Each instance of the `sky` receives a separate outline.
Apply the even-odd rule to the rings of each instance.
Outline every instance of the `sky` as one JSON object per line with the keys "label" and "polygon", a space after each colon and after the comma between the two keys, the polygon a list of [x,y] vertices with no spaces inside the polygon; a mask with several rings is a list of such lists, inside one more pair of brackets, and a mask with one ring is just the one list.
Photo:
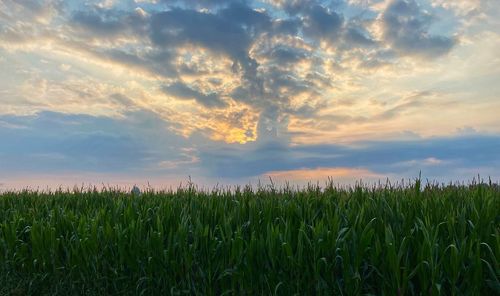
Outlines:
{"label": "sky", "polygon": [[366,181],[412,179],[421,173],[424,178],[441,182],[470,180],[477,176],[500,181],[500,6],[496,0],[289,0],[234,1],[220,0],[81,0],[0,0],[0,188],[51,187],[86,184],[174,186],[188,180],[207,186],[256,183],[270,179],[301,184],[332,179],[336,182],[349,184],[361,179]]}

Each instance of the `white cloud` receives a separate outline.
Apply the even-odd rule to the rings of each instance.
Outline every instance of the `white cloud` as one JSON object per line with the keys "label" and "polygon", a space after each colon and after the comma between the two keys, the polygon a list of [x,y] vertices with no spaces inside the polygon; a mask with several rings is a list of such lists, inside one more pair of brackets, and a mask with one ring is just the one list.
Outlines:
{"label": "white cloud", "polygon": [[158,0],[134,0],[135,3],[149,3],[154,4],[158,3]]}
{"label": "white cloud", "polygon": [[64,64],[64,63],[60,65],[59,68],[63,71],[68,71],[70,70],[72,66],[68,64]]}
{"label": "white cloud", "polygon": [[451,0],[453,1],[447,0],[431,0],[432,6],[437,7],[441,7],[452,11],[458,15],[463,16],[473,13],[478,13],[481,7],[482,0]]}
{"label": "white cloud", "polygon": [[107,9],[111,8],[116,4],[116,0],[105,0],[101,2],[96,5],[100,8],[104,8]]}

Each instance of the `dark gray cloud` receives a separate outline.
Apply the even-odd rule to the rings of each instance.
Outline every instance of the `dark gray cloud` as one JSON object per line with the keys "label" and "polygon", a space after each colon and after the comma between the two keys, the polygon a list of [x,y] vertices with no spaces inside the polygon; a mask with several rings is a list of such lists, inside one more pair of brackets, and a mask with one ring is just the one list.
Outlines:
{"label": "dark gray cloud", "polygon": [[[168,130],[168,125],[161,119],[153,113],[142,110],[137,110],[124,115],[123,119],[82,115],[71,115],[53,112],[42,112],[34,115],[24,116],[0,116],[0,122],[9,123],[0,129],[0,136],[2,140],[0,147],[0,165],[4,171],[25,172],[35,173],[40,172],[46,173],[70,171],[139,173],[149,170],[151,174],[157,173],[155,170],[162,161],[181,161],[190,159],[182,153],[181,149],[191,147],[192,143]],[[122,95],[114,94],[113,98],[124,104],[130,104],[129,99]]]}
{"label": "dark gray cloud", "polygon": [[253,35],[261,31],[269,31],[271,24],[271,17],[267,13],[254,10],[245,4],[234,1],[227,7],[223,9],[218,13],[222,18],[227,20],[233,23],[241,24]]}
{"label": "dark gray cloud", "polygon": [[176,82],[166,86],[162,86],[162,90],[168,95],[171,95],[175,97],[180,99],[195,100],[199,103],[209,108],[216,107],[225,107],[226,103],[220,98],[218,94],[215,93],[205,94],[197,90],[196,90],[181,82]]}
{"label": "dark gray cloud", "polygon": [[419,55],[425,57],[432,58],[440,56],[449,52],[456,43],[455,39],[450,37],[439,35],[433,35],[429,33],[429,26],[433,23],[434,19],[433,15],[421,8],[415,0],[396,0],[391,3],[383,14],[382,19],[384,27],[384,36],[387,41],[390,42],[393,48],[403,55]]}
{"label": "dark gray cloud", "polygon": [[[230,95],[235,100],[250,105],[266,119],[261,121],[282,126],[280,122],[289,115],[302,116],[314,116],[323,105],[307,104],[297,107],[290,107],[291,98],[299,94],[313,98],[320,95],[323,87],[332,85],[333,77],[321,68],[326,61],[341,62],[345,59],[355,59],[360,69],[370,70],[394,65],[399,55],[414,55],[422,57],[437,57],[450,51],[455,43],[454,38],[428,34],[434,18],[426,12],[413,0],[393,1],[380,16],[384,29],[384,40],[377,40],[369,34],[368,26],[376,21],[376,16],[359,14],[343,13],[347,3],[306,0],[300,1],[280,1],[271,9],[263,10],[261,2],[243,1],[189,1],[162,1],[158,6],[137,4],[142,9],[124,5],[118,5],[104,9],[94,5],[81,4],[73,13],[68,10],[70,34],[65,42],[78,44],[78,48],[104,60],[124,65],[128,68],[148,73],[156,77],[164,92],[182,99],[192,99],[207,107],[224,107],[228,105],[216,93],[208,93],[204,90],[170,81],[182,81],[181,75],[199,76],[208,74],[194,66],[179,62],[178,49],[186,45],[193,45],[209,50],[213,57],[225,56],[233,61],[230,71],[241,79]],[[328,56],[315,50],[320,39],[336,51]],[[298,73],[293,64],[300,61],[312,62],[313,66],[305,73]],[[38,10],[36,2],[28,1],[26,6]],[[311,49],[305,50],[298,40]],[[282,37],[283,42],[272,39]]]}
{"label": "dark gray cloud", "polygon": [[71,18],[70,23],[76,34],[84,34],[85,37],[90,38],[115,38],[119,37],[136,38],[146,35],[146,32],[148,24],[148,17],[139,13],[137,10],[132,12],[126,11],[103,9],[94,6],[92,9],[82,10],[74,12]]}
{"label": "dark gray cloud", "polygon": [[300,27],[301,29],[302,22],[297,18],[291,18],[289,19],[279,19],[273,20],[272,25],[272,31],[277,34],[291,35],[294,36],[298,34]]}
{"label": "dark gray cloud", "polygon": [[[261,82],[257,75],[258,63],[250,57],[248,52],[254,38],[270,25],[269,18],[266,14],[257,12],[242,4],[234,3],[228,7],[221,10],[216,14],[200,12],[187,9],[174,8],[168,11],[156,13],[152,16],[151,27],[151,40],[155,46],[162,48],[189,44],[203,47],[217,54],[224,54],[233,60],[232,70],[236,75],[242,74],[244,87],[252,91],[255,96],[261,93]],[[199,102],[215,106],[222,106],[221,102],[214,94],[207,97],[197,95]]]}
{"label": "dark gray cloud", "polygon": [[[272,171],[279,171],[328,167],[363,168],[381,175],[390,175],[400,177],[415,177],[420,170],[425,177],[436,178],[447,181],[456,176],[470,178],[477,173],[490,174],[495,178],[500,178],[500,161],[497,156],[500,146],[500,137],[496,135],[483,135],[473,131],[453,137],[420,138],[412,135],[411,140],[395,140],[359,142],[348,145],[322,144],[316,145],[291,145],[285,136],[277,140],[278,130],[268,130],[265,124],[259,127],[267,130],[261,132],[268,137],[256,142],[240,145],[208,141],[198,134],[186,139],[168,131],[164,121],[148,111],[136,111],[127,114],[123,119],[44,112],[29,116],[0,116],[2,145],[0,145],[0,165],[4,171],[19,173],[58,173],[69,171],[112,173],[130,173],[139,176],[157,176],[167,172],[185,176],[195,171],[198,177],[218,178],[243,180]],[[267,114],[260,119],[275,118],[277,114]],[[116,99],[127,102],[127,98],[116,95]],[[160,167],[161,162],[169,164],[166,168]],[[194,157],[198,157],[200,162],[192,162]]]}
{"label": "dark gray cloud", "polygon": [[127,51],[119,49],[107,49],[105,50],[87,50],[93,55],[101,59],[124,65],[131,69],[137,69],[139,70],[161,78],[174,78],[178,76],[179,71],[185,70],[172,64],[172,60],[175,54],[166,49],[156,49],[140,51]]}
{"label": "dark gray cloud", "polygon": [[[376,21],[375,16],[364,17],[362,13],[349,18],[343,15],[342,10],[347,4],[338,2],[327,4],[321,1],[306,0],[302,1],[282,1],[275,5],[279,10],[257,10],[255,1],[222,1],[162,1],[168,5],[158,9],[150,9],[146,14],[93,7],[73,13],[73,27],[82,30],[80,34],[108,39],[122,37],[135,38],[145,46],[148,50],[136,50],[132,47],[108,49],[97,49],[92,51],[103,58],[148,72],[162,79],[180,79],[179,74],[188,74],[192,76],[208,74],[193,66],[172,63],[177,57],[176,49],[188,45],[198,46],[209,50],[214,56],[223,55],[234,61],[230,71],[242,78],[241,83],[232,93],[232,98],[251,105],[261,111],[270,108],[281,110],[278,114],[293,109],[288,106],[290,96],[307,91],[312,95],[319,94],[322,86],[331,85],[321,73],[321,64],[325,60],[314,52],[308,52],[292,44],[271,44],[270,39],[277,36],[288,38],[301,38],[314,47],[320,39],[336,49],[335,56],[329,58],[340,61],[345,58],[360,59],[359,69],[372,70],[393,65],[398,55],[387,56],[382,53],[389,51],[403,55],[413,55],[423,57],[437,57],[449,51],[455,43],[454,39],[440,35],[434,36],[428,33],[433,17],[418,6],[415,1],[394,1],[381,16],[384,29],[384,39],[392,49],[388,50],[384,40],[375,40],[366,27]],[[206,95],[200,90],[178,98],[193,98],[205,106],[225,106],[215,94]],[[292,65],[299,60],[321,60],[310,73],[306,73],[307,81],[299,78]],[[357,52],[344,54],[354,48]],[[258,64],[263,60],[271,64]],[[371,51],[358,51],[364,48]],[[206,6],[209,10],[200,10]],[[164,87],[165,93],[170,90]]]}
{"label": "dark gray cloud", "polygon": [[338,38],[342,28],[344,21],[343,16],[325,7],[319,5],[315,5],[308,10],[304,15],[304,24],[303,31],[306,37],[311,37],[333,41]]}
{"label": "dark gray cloud", "polygon": [[238,58],[242,55],[246,55],[246,50],[250,44],[250,39],[243,28],[239,26],[235,26],[230,21],[210,13],[204,13],[192,10],[176,8],[171,10],[154,14],[152,18],[151,27],[151,38],[154,44],[161,46],[177,46],[189,43],[200,45],[218,52],[224,52],[234,58]]}
{"label": "dark gray cloud", "polygon": [[[459,171],[465,172],[478,173],[485,167],[498,167],[500,163],[497,154],[500,149],[500,137],[476,134],[465,136],[419,139],[399,141],[357,142],[353,146],[345,145],[298,145],[290,146],[282,142],[274,142],[258,143],[245,149],[228,146],[224,149],[201,151],[201,166],[207,169],[209,174],[223,177],[244,178],[254,176],[258,176],[270,171],[279,171],[299,169],[314,169],[320,167],[334,167],[365,168],[380,174],[398,174],[412,176],[416,176],[421,169],[425,176],[448,178],[455,175]],[[500,177],[500,171],[496,171],[496,177]]]}
{"label": "dark gray cloud", "polygon": [[315,5],[317,5],[318,1],[312,0],[293,0],[289,1],[274,1],[276,6],[281,9],[287,13],[291,15],[295,15],[300,13]]}
{"label": "dark gray cloud", "polygon": [[102,36],[111,36],[115,35],[119,33],[123,33],[125,27],[123,23],[119,20],[109,20],[105,19],[98,14],[92,12],[84,11],[80,11],[75,13],[73,17],[73,24],[77,27],[82,27],[92,33]]}
{"label": "dark gray cloud", "polygon": [[[174,78],[180,73],[200,75],[197,69],[188,68],[184,65],[173,66],[170,61],[175,58],[174,49],[186,45],[194,45],[209,49],[212,53],[225,55],[233,60],[232,71],[237,75],[242,75],[242,84],[235,90],[233,98],[244,102],[262,110],[276,107],[280,110],[287,110],[288,97],[293,91],[302,92],[313,84],[298,79],[291,69],[287,71],[271,67],[269,71],[258,71],[259,64],[249,53],[251,47],[261,34],[272,35],[277,34],[294,36],[302,30],[316,39],[333,39],[339,34],[342,23],[342,17],[322,6],[316,5],[302,12],[305,26],[300,18],[294,17],[287,19],[272,19],[265,11],[257,11],[244,2],[217,2],[218,10],[203,12],[191,9],[193,3],[179,7],[172,7],[166,11],[150,11],[151,18],[133,14],[121,14],[114,11],[99,9],[73,14],[74,27],[80,27],[97,36],[109,38],[131,34],[140,39],[142,30],[147,27],[149,31],[149,42],[154,46],[149,51],[135,52],[130,49],[110,49],[94,52],[102,58],[140,69],[164,78]],[[215,94],[206,95],[189,87],[180,88],[176,83],[170,87],[162,87],[164,91],[180,98],[193,99],[206,106],[223,107],[225,103]],[[288,46],[271,47],[265,54],[278,65],[290,64],[309,57],[303,50]],[[287,94],[281,94],[276,91],[277,87],[287,87]],[[171,5],[181,5],[179,1],[172,1]]]}
{"label": "dark gray cloud", "polygon": [[370,36],[368,32],[367,32],[361,28],[351,27],[350,27],[345,30],[344,35],[345,42],[347,46],[354,47],[368,47],[376,45],[376,41]]}
{"label": "dark gray cloud", "polygon": [[297,62],[306,57],[308,55],[305,52],[294,48],[284,47],[275,47],[277,48],[273,48],[269,56],[273,59],[279,64],[283,65],[284,64],[288,64]]}
{"label": "dark gray cloud", "polygon": [[160,2],[165,3],[171,5],[180,5],[187,6],[191,8],[211,8],[223,6],[227,4],[228,3],[237,3],[235,2],[244,3],[248,1],[242,0],[160,0]]}

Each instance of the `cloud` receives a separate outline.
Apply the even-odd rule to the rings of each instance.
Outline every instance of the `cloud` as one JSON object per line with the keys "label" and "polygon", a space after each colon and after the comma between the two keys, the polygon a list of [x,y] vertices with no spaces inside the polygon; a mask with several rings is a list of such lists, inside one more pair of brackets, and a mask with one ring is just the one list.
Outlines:
{"label": "cloud", "polygon": [[[452,49],[438,43],[450,37],[428,34],[431,18],[413,2],[401,1],[408,9],[399,8],[395,1],[380,16],[384,24],[386,41],[378,39],[373,27],[376,19],[372,12],[350,15],[342,13],[349,3],[326,4],[318,1],[271,1],[274,8],[263,9],[258,1],[163,1],[161,5],[141,4],[141,8],[116,5],[104,8],[87,4],[68,6],[59,14],[61,26],[43,33],[23,28],[9,28],[4,35],[33,40],[48,35],[44,44],[53,52],[76,53],[75,58],[99,63],[107,67],[118,67],[136,75],[142,75],[158,84],[175,86],[174,82],[181,81],[193,91],[188,96],[186,88],[178,98],[193,99],[203,107],[229,108],[228,101],[233,100],[239,104],[248,105],[264,116],[271,114],[277,117],[267,121],[274,130],[286,116],[311,117],[318,113],[321,97],[335,89],[340,89],[339,80],[352,81],[358,76],[353,70],[371,71],[386,70],[398,65],[398,55],[423,56],[438,56]],[[402,27],[402,34],[417,35],[418,45],[408,43],[395,27]],[[215,86],[212,81],[227,81]],[[387,49],[386,40],[394,50]],[[34,41],[33,48],[41,47]],[[332,68],[326,64],[336,64]]]}
{"label": "cloud", "polygon": [[317,167],[319,168],[307,169],[299,169],[283,171],[273,171],[264,173],[265,176],[270,176],[273,180],[284,181],[292,181],[296,182],[305,181],[327,180],[329,177],[336,181],[343,179],[349,179],[350,181],[363,179],[364,180],[376,178],[379,179],[383,179],[384,175],[379,175],[368,170],[357,168],[345,168]]}
{"label": "cloud", "polygon": [[105,49],[103,50],[97,50],[93,51],[89,50],[88,53],[95,57],[104,61],[109,61],[128,68],[129,69],[136,69],[155,77],[167,79],[177,77],[181,69],[172,64],[172,60],[175,56],[175,54],[167,49],[163,50],[162,49],[154,50],[146,50],[138,52],[129,52],[119,49]]}
{"label": "cloud", "polygon": [[441,35],[433,35],[429,32],[429,28],[434,20],[434,16],[420,7],[416,1],[412,0],[396,0],[391,3],[382,15],[382,21],[384,32],[384,38],[391,44],[393,49],[397,51],[402,55],[415,55],[430,58],[438,57],[448,53],[457,42],[454,38]]}
{"label": "cloud", "polygon": [[[146,111],[137,111],[126,114],[126,118],[116,119],[83,115],[69,115],[52,112],[43,112],[28,116],[1,116],[0,122],[5,122],[0,131],[0,136],[4,144],[0,148],[0,162],[3,169],[14,172],[36,172],[53,173],[67,171],[96,172],[124,172],[142,174],[146,171],[151,175],[169,171],[157,165],[166,162],[180,162],[192,159],[193,155],[187,155],[182,151],[191,145],[184,139],[168,130],[168,125],[154,114]],[[117,96],[121,100],[125,98]]]}
{"label": "cloud", "polygon": [[283,10],[288,13],[288,14],[293,15],[297,14],[306,10],[311,6],[316,4],[316,1],[310,0],[290,0],[292,1],[286,0],[270,0],[269,2],[273,5]]}
{"label": "cloud", "polygon": [[321,39],[331,40],[332,41],[336,39],[340,33],[343,23],[343,17],[339,14],[324,7],[319,5],[314,5],[314,6],[307,10],[307,11],[304,15],[304,31],[305,35]]}
{"label": "cloud", "polygon": [[293,48],[281,47],[276,47],[278,48],[273,48],[273,49],[270,54],[270,57],[275,60],[278,64],[282,65],[287,64],[292,64],[297,62],[306,57],[306,53],[303,52],[299,50]]}
{"label": "cloud", "polygon": [[114,119],[84,115],[68,115],[50,112],[45,112],[30,116],[2,116],[0,134],[4,144],[0,148],[0,163],[5,170],[13,174],[26,173],[34,174],[38,173],[57,174],[63,172],[75,172],[121,174],[132,174],[138,178],[151,177],[157,178],[163,175],[174,174],[185,176],[191,174],[208,179],[241,180],[265,176],[286,180],[317,180],[332,177],[336,179],[382,179],[386,176],[397,177],[414,177],[420,170],[425,177],[447,181],[457,176],[468,178],[477,173],[491,175],[495,178],[500,177],[500,171],[493,169],[500,166],[497,154],[500,149],[500,137],[477,134],[451,137],[429,138],[415,138],[404,140],[378,141],[361,141],[340,145],[327,144],[309,145],[305,144],[293,145],[273,137],[266,141],[259,141],[243,145],[209,141],[200,134],[185,138],[169,131],[167,122],[146,111],[136,111],[128,114],[122,119]]}
{"label": "cloud", "polygon": [[297,35],[301,26],[301,22],[299,19],[295,18],[290,18],[292,19],[274,19],[272,22],[272,31],[276,33],[277,34],[292,35],[293,36]]}
{"label": "cloud", "polygon": [[62,1],[56,0],[57,1],[47,0],[7,0],[0,2],[0,6],[2,9],[2,13],[0,13],[0,17],[6,18],[10,20],[19,20],[34,21],[38,23],[45,24],[49,24],[57,14],[61,12],[62,5]]}
{"label": "cloud", "polygon": [[[329,144],[313,145],[296,145],[292,146],[278,142],[271,142],[253,145],[248,145],[244,148],[229,147],[205,150],[200,152],[200,162],[210,175],[239,178],[257,176],[272,172],[283,172],[294,171],[306,173],[321,168],[336,168],[363,169],[378,175],[390,175],[413,176],[422,170],[427,176],[445,178],[453,176],[457,170],[479,171],[484,167],[500,165],[500,160],[495,156],[500,148],[500,137],[496,136],[477,135],[470,136],[431,138],[424,138],[408,140],[377,141],[373,142],[355,142],[348,145],[333,145]],[[500,177],[500,170],[496,173]]]}
{"label": "cloud", "polygon": [[344,32],[344,36],[345,42],[353,47],[359,46],[364,47],[368,47],[376,45],[376,41],[372,39],[370,35],[365,31],[363,29],[354,27],[350,27]]}
{"label": "cloud", "polygon": [[432,5],[442,7],[453,11],[459,15],[465,15],[469,17],[475,14],[478,14],[482,9],[481,2],[486,2],[488,1],[476,0],[456,0],[452,1],[440,0],[431,0]]}
{"label": "cloud", "polygon": [[[147,169],[182,173],[191,169],[212,177],[253,177],[267,173],[305,175],[310,173],[325,174],[329,170],[365,170],[374,174],[406,174],[421,166],[440,176],[487,166],[498,162],[491,150],[498,147],[496,138],[484,136],[484,131],[498,132],[496,89],[484,86],[496,76],[493,65],[498,41],[494,18],[488,13],[482,26],[464,30],[462,25],[472,10],[479,20],[494,1],[476,1],[471,5],[461,0],[452,5],[443,1],[419,2],[412,0],[384,1],[378,0],[324,1],[304,0],[226,1],[162,0],[154,1],[10,1],[0,1],[0,96],[1,114],[29,114],[0,118],[0,133],[13,141],[3,149],[3,164],[33,170],[44,166],[54,171],[69,169],[92,171]],[[473,65],[481,70],[468,71],[464,64]],[[477,64],[468,57],[482,57]],[[366,142],[377,137],[380,142]]]}
{"label": "cloud", "polygon": [[191,44],[198,45],[216,52],[225,53],[237,62],[248,71],[255,71],[250,69],[255,67],[255,61],[248,57],[248,49],[251,43],[250,33],[242,27],[242,23],[234,19],[228,18],[221,15],[224,11],[219,14],[204,13],[192,10],[176,8],[171,10],[157,13],[152,16],[151,29],[151,39],[154,45],[161,47],[180,46],[187,44]]}
{"label": "cloud", "polygon": [[[183,5],[192,8],[198,8],[196,9],[205,8],[211,8],[219,6],[223,6],[228,3],[245,2],[245,0],[183,0],[185,1],[179,0],[153,0],[156,2],[161,2],[172,5]],[[152,1],[150,0],[145,0],[148,1]]]}
{"label": "cloud", "polygon": [[256,10],[251,8],[245,4],[241,2],[234,1],[227,7],[221,10],[219,14],[222,18],[227,20],[233,23],[241,24],[245,26],[247,30],[249,30],[251,34],[260,31],[269,31],[271,24],[271,17],[265,12]]}
{"label": "cloud", "polygon": [[189,100],[194,99],[199,103],[209,108],[216,107],[223,107],[227,105],[216,93],[205,94],[199,91],[192,88],[181,82],[176,82],[167,86],[163,86],[162,89],[167,95],[171,95],[177,98],[182,99],[187,99]]}
{"label": "cloud", "polygon": [[77,11],[73,13],[70,24],[77,32],[86,34],[86,37],[109,38],[113,39],[119,37],[124,37],[139,36],[145,33],[148,18],[143,12],[143,10],[134,10],[130,12],[116,11],[111,9],[95,8],[94,9]]}
{"label": "cloud", "polygon": [[134,0],[135,3],[148,3],[155,4],[160,1],[158,0]]}

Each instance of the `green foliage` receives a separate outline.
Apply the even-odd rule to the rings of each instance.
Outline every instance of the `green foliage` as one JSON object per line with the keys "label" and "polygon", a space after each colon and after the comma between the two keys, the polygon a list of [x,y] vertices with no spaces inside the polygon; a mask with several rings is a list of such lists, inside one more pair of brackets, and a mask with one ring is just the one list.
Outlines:
{"label": "green foliage", "polygon": [[46,192],[26,191],[0,193],[0,295],[102,295],[106,294],[133,295],[295,295],[499,295],[500,221],[500,189],[496,184],[446,185],[421,184],[420,177],[414,185],[342,188],[330,184],[324,189],[312,185],[300,190],[293,190],[288,186],[281,188],[239,188],[207,192],[196,189],[193,185],[173,191],[155,192],[151,190],[139,195],[116,190],[86,190]]}

